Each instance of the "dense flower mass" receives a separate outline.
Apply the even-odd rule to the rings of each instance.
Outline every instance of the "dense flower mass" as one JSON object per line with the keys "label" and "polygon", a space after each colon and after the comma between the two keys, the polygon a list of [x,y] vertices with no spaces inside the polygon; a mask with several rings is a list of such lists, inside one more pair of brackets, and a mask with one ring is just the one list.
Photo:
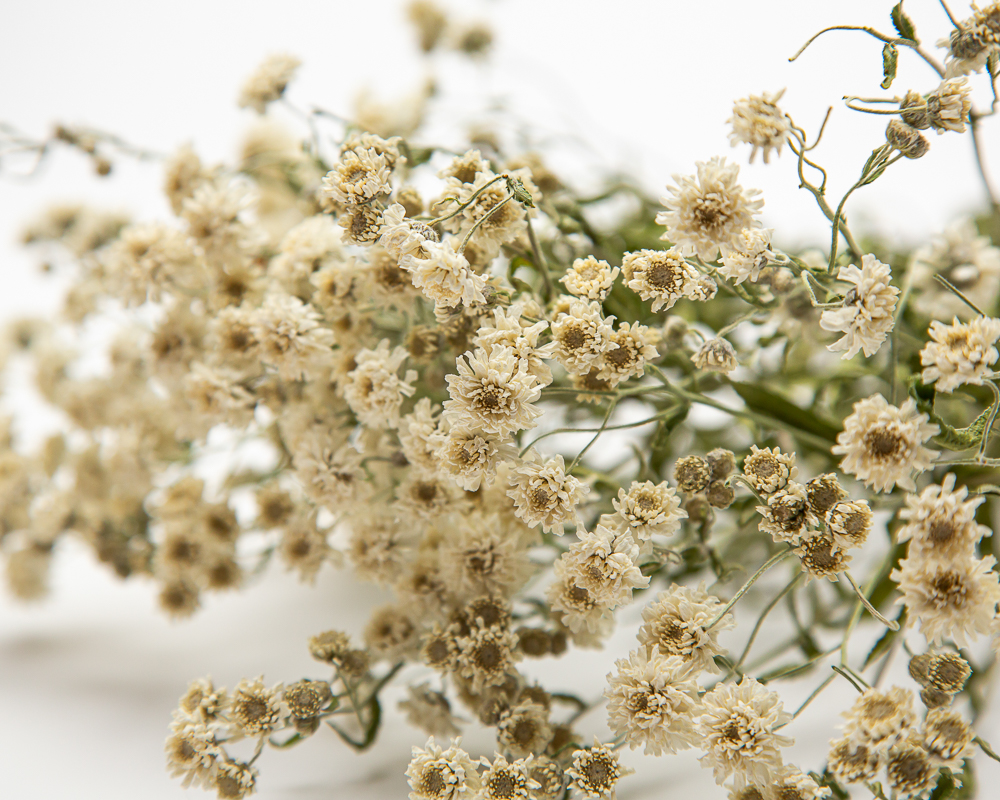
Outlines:
{"label": "dense flower mass", "polygon": [[[990,651],[1000,652],[1000,581],[990,536],[998,513],[1000,316],[996,205],[909,251],[854,224],[870,183],[890,183],[938,140],[985,142],[993,95],[963,75],[995,67],[1000,47],[1000,4],[977,7],[944,38],[944,75],[892,98],[845,97],[848,107],[892,117],[875,128],[860,175],[839,175],[823,160],[840,125],[803,125],[777,94],[750,95],[732,105],[730,142],[786,171],[829,227],[822,251],[793,247],[807,237],[778,210],[763,228],[761,193],[740,186],[737,165],[715,155],[677,176],[659,205],[626,166],[610,180],[493,103],[480,120],[469,96],[456,119],[452,78],[467,57],[489,76],[492,32],[426,0],[407,6],[429,81],[410,97],[386,104],[365,92],[352,110],[298,103],[293,56],[269,57],[244,85],[238,101],[253,121],[234,163],[204,164],[189,144],[163,160],[166,220],[140,222],[76,205],[53,206],[23,234],[45,269],[31,279],[64,295],[60,317],[13,319],[1,333],[0,552],[12,595],[38,601],[82,545],[119,578],[145,580],[150,598],[173,621],[215,612],[211,594],[253,589],[262,572],[282,568],[301,582],[348,593],[352,630],[323,630],[304,641],[302,674],[277,682],[249,676],[223,687],[203,677],[188,684],[171,716],[164,752],[171,776],[229,800],[265,791],[268,758],[293,745],[369,750],[388,726],[413,745],[408,768],[386,773],[384,794],[419,800],[608,800],[644,789],[627,764],[688,751],[708,769],[693,794],[743,800],[844,800],[854,786],[890,800],[955,800],[960,782],[975,787],[973,756],[990,752],[988,727],[971,719],[990,701]],[[17,154],[69,149],[109,176],[112,160],[156,156],[99,131],[62,126],[39,142],[0,123],[0,170]],[[927,39],[897,3],[877,82],[911,77],[900,51]],[[846,25],[859,36],[887,39],[874,26]],[[679,784],[655,780],[655,791],[672,800]],[[374,49],[386,60],[394,38],[382,35]],[[825,761],[810,743],[831,739]],[[39,435],[32,411],[52,427]]]}

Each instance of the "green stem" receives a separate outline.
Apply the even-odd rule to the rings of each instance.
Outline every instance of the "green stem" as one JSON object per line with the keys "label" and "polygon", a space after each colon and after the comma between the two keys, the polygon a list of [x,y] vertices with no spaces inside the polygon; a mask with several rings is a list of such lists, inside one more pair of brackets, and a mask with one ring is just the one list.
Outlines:
{"label": "green stem", "polygon": [[784,560],[794,553],[793,549],[790,547],[773,556],[758,569],[737,592],[718,614],[705,628],[706,631],[710,630],[722,620],[722,619],[752,586],[763,574],[773,566]]}
{"label": "green stem", "polygon": [[749,653],[763,623],[764,620],[782,598],[790,592],[801,578],[803,573],[799,572],[793,578],[770,602],[762,611],[739,659],[735,665],[735,669],[739,669],[743,664]]}

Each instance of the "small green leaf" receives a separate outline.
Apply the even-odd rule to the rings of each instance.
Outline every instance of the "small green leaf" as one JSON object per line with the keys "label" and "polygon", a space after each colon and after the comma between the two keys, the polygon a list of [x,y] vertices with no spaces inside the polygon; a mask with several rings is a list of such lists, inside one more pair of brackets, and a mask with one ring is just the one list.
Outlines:
{"label": "small green leaf", "polygon": [[894,44],[888,43],[884,46],[882,54],[883,58],[883,70],[884,78],[880,84],[882,89],[889,89],[896,76],[898,55],[898,51]]}
{"label": "small green leaf", "polygon": [[305,738],[299,733],[295,733],[283,742],[277,741],[273,738],[269,739],[269,743],[274,747],[278,749],[283,749],[291,747],[297,744]]}
{"label": "small green leaf", "polygon": [[891,14],[891,18],[894,28],[899,34],[901,38],[908,39],[918,43],[915,32],[915,28],[911,20],[905,13],[902,8],[903,4],[902,0],[892,8]]}
{"label": "small green leaf", "polygon": [[931,421],[936,422],[941,429],[941,433],[933,440],[948,450],[961,451],[977,446],[982,439],[988,419],[992,409],[987,409],[968,426],[964,428],[956,428],[950,425],[933,412],[931,414]]}

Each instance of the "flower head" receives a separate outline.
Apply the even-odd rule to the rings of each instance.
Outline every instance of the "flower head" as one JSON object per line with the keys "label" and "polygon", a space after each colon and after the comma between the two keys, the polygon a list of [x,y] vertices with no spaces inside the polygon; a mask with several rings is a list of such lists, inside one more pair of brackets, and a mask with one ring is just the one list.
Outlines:
{"label": "flower head", "polygon": [[832,351],[845,351],[843,358],[852,358],[862,349],[866,357],[870,357],[878,351],[894,324],[894,313],[899,289],[890,284],[891,274],[889,266],[879,261],[871,254],[863,256],[861,269],[854,265],[839,268],[838,279],[854,284],[846,294],[841,308],[824,310],[819,325],[825,330],[845,333],[843,337],[827,348]]}
{"label": "flower head", "polygon": [[939,432],[939,426],[929,423],[927,414],[917,412],[915,400],[908,398],[900,408],[889,404],[880,393],[854,403],[854,413],[844,420],[844,428],[831,452],[845,456],[839,464],[843,471],[854,475],[879,492],[890,491],[897,484],[911,491],[916,489],[912,474],[926,471],[937,457],[937,453],[923,446],[923,443]]}
{"label": "flower head", "polygon": [[734,147],[741,142],[753,145],[750,159],[752,164],[759,149],[763,153],[764,164],[768,163],[770,152],[773,148],[779,155],[791,129],[791,121],[776,104],[785,91],[781,90],[771,97],[767,92],[759,96],[755,95],[736,101],[733,108],[733,115],[727,122],[732,123],[731,142]]}

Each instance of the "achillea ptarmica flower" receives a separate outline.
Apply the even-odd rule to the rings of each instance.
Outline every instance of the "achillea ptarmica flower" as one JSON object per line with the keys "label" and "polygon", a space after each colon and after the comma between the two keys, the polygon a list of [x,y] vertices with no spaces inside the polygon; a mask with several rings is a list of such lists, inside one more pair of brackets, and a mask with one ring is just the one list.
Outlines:
{"label": "achillea ptarmica flower", "polygon": [[485,480],[487,486],[492,483],[499,463],[517,459],[517,447],[509,441],[506,436],[502,437],[460,424],[452,425],[446,435],[439,435],[435,454],[441,471],[453,479],[459,486],[467,491],[477,491]]}
{"label": "achillea ptarmica flower", "polygon": [[495,344],[489,353],[481,349],[461,356],[456,360],[457,374],[446,375],[450,399],[443,403],[445,419],[460,424],[469,424],[487,433],[503,437],[521,430],[534,427],[541,411],[532,404],[540,397],[540,389],[535,378],[519,367],[519,362],[512,349]]}
{"label": "achillea ptarmica flower", "polygon": [[922,727],[922,745],[934,761],[940,766],[946,767],[954,772],[961,772],[963,760],[972,756],[973,750],[972,744],[976,734],[972,728],[963,718],[960,712],[944,708],[937,708],[929,711]]}
{"label": "achillea ptarmica flower", "polygon": [[563,796],[566,778],[563,770],[557,762],[545,757],[534,758],[528,772],[539,785],[539,788],[535,790],[537,800],[557,800]]}
{"label": "achillea ptarmica flower", "polygon": [[793,765],[786,765],[771,785],[770,790],[775,800],[826,800],[833,794],[830,788],[821,786],[809,775]]}
{"label": "achillea ptarmica flower", "polygon": [[798,545],[808,528],[816,524],[816,519],[809,508],[806,487],[795,481],[789,481],[785,487],[771,494],[767,499],[767,504],[756,508],[762,518],[759,523],[759,530],[770,534],[775,542],[787,542]]}
{"label": "achillea ptarmica flower", "polygon": [[212,783],[220,800],[240,800],[254,792],[258,772],[253,766],[247,763],[226,759],[220,759],[216,765]]}
{"label": "achillea ptarmica flower", "polygon": [[659,354],[656,348],[650,341],[651,337],[648,327],[640,324],[624,322],[609,337],[610,347],[603,355],[599,377],[607,379],[611,388],[632,377],[640,377],[644,374],[646,362],[656,359]]}
{"label": "achillea ptarmica flower", "polygon": [[722,266],[718,269],[721,275],[738,285],[748,279],[752,282],[757,282],[761,269],[776,257],[770,245],[773,229],[747,228],[742,231],[736,244],[722,249]]}
{"label": "achillea ptarmica flower", "polygon": [[310,376],[318,370],[315,364],[324,355],[329,353],[334,341],[334,333],[320,324],[321,317],[315,309],[294,296],[280,293],[273,293],[268,295],[254,316],[252,324],[253,335],[257,343],[261,360],[276,367],[282,377],[288,380],[300,380]]}
{"label": "achillea ptarmica flower", "polygon": [[933,278],[934,274],[939,274],[953,284],[975,304],[981,308],[992,308],[1000,291],[1000,248],[994,247],[989,237],[980,235],[972,220],[966,219],[949,226],[928,244],[917,249],[912,257],[911,264],[913,286],[920,291],[911,299],[911,305],[927,316],[933,318],[959,317],[965,318],[974,313],[962,300]]}
{"label": "achillea ptarmica flower", "polygon": [[846,735],[854,741],[882,751],[902,740],[916,722],[916,715],[913,706],[913,693],[896,685],[884,692],[874,688],[866,689],[855,701],[850,710],[844,713],[846,720],[844,730]]}
{"label": "achillea ptarmica flower", "polygon": [[567,371],[575,375],[584,375],[594,368],[600,369],[602,356],[612,348],[611,336],[614,317],[605,318],[602,313],[600,304],[595,301],[574,300],[570,302],[566,311],[559,313],[551,325],[552,337],[555,344],[554,356]]}
{"label": "achillea ptarmica flower", "polygon": [[712,469],[707,460],[699,456],[693,455],[679,458],[675,463],[673,471],[673,476],[678,485],[678,489],[686,494],[693,494],[703,491],[712,480]]}
{"label": "achillea ptarmica flower", "polygon": [[933,484],[927,487],[918,495],[908,494],[906,498],[906,507],[900,510],[899,517],[907,522],[897,533],[897,542],[910,541],[908,553],[912,556],[949,561],[974,556],[975,547],[983,537],[991,535],[990,528],[975,521],[976,510],[986,499],[981,495],[967,500],[969,490],[964,486],[955,489],[956,476],[950,472],[943,480],[940,486]]}
{"label": "achillea ptarmica flower", "polygon": [[419,646],[419,621],[414,610],[401,603],[391,603],[379,607],[372,614],[364,631],[364,642],[374,657],[389,660],[397,660],[405,655],[413,655]]}
{"label": "achillea ptarmica flower", "polygon": [[956,694],[962,690],[972,673],[970,665],[958,653],[945,652],[935,654],[927,653],[912,657],[909,666],[910,674],[921,686],[951,695]]}
{"label": "achillea ptarmica flower", "polygon": [[799,557],[802,570],[806,575],[806,583],[816,578],[824,578],[834,581],[838,579],[839,573],[845,570],[851,559],[846,550],[838,546],[833,536],[827,532],[814,532],[805,535],[800,538],[795,547],[795,554]]}
{"label": "achillea ptarmica flower", "polygon": [[886,760],[887,782],[892,791],[892,796],[900,800],[927,800],[935,790],[938,781],[939,767],[933,763],[928,753],[918,740],[903,742],[889,750]]}
{"label": "achillea ptarmica flower", "polygon": [[415,686],[408,686],[408,697],[398,704],[398,708],[406,713],[408,722],[431,736],[440,737],[454,736],[460,733],[451,712],[451,706],[445,695],[440,692],[432,690],[426,682]]}
{"label": "achillea ptarmica flower", "polygon": [[743,229],[759,226],[754,217],[763,205],[763,200],[757,197],[759,190],[746,191],[737,182],[739,167],[735,164],[727,164],[725,158],[715,157],[707,162],[696,162],[697,176],[673,176],[677,187],[667,187],[670,195],[660,198],[666,210],[657,214],[656,223],[666,227],[662,239],[673,243],[683,255],[697,254],[704,261],[713,261],[723,246],[738,248]]}
{"label": "achillea ptarmica flower", "polygon": [[411,760],[406,772],[411,789],[408,800],[470,800],[481,787],[476,763],[458,746],[459,740],[453,740],[450,748],[442,749],[431,736],[424,748],[413,746]]}
{"label": "achillea ptarmica flower", "polygon": [[561,621],[575,634],[580,634],[585,631],[591,634],[598,634],[607,628],[611,619],[607,609],[603,605],[599,605],[590,591],[577,583],[579,576],[576,570],[569,567],[562,558],[556,560],[553,569],[555,579],[546,591],[546,599],[553,611],[560,615]]}
{"label": "achillea ptarmica flower", "polygon": [[699,287],[701,276],[699,272],[685,260],[684,256],[677,247],[664,251],[642,250],[625,254],[622,267],[624,281],[628,287],[637,293],[644,300],[652,300],[652,311],[655,312],[672,308],[679,299],[686,297],[694,299],[702,291]]}
{"label": "achillea ptarmica flower", "polygon": [[549,722],[549,712],[542,704],[529,701],[522,701],[502,713],[497,724],[497,739],[499,744],[518,759],[543,753],[553,737],[553,729]]}
{"label": "achillea ptarmica flower", "polygon": [[831,741],[831,747],[828,757],[828,764],[830,772],[839,780],[846,783],[865,782],[872,780],[878,771],[881,761],[879,751],[874,747],[864,742],[857,741],[851,736],[846,736],[838,740]]}
{"label": "achillea ptarmica flower", "polygon": [[498,753],[492,764],[485,758],[481,759],[482,765],[488,767],[481,776],[481,790],[478,796],[482,800],[529,800],[534,797],[535,790],[540,788],[540,784],[529,776],[528,768],[532,760],[530,756],[526,759],[520,759],[510,762]]}
{"label": "achillea ptarmica flower", "polygon": [[541,346],[538,342],[540,336],[550,325],[543,319],[531,325],[522,319],[523,308],[522,304],[514,304],[506,309],[494,308],[492,324],[488,317],[483,322],[474,340],[475,345],[489,352],[493,345],[500,344],[513,350],[517,356],[521,367],[538,380],[541,385],[549,385],[552,381],[552,372],[544,360],[553,359],[556,346],[555,341]]}
{"label": "achillea ptarmica flower", "polygon": [[301,62],[298,58],[285,54],[275,54],[266,58],[244,84],[240,92],[239,108],[252,108],[258,113],[263,114],[268,104],[281,98],[287,86]]}
{"label": "achillea ptarmica flower", "polygon": [[284,711],[281,705],[281,683],[270,689],[265,687],[261,678],[255,679],[242,679],[232,693],[225,715],[233,727],[233,732],[238,736],[256,736],[273,731],[279,727]]}
{"label": "achillea ptarmica flower", "polygon": [[835,473],[825,473],[814,478],[807,482],[806,491],[810,510],[819,518],[824,518],[826,514],[835,503],[848,497],[848,493],[840,484]]}
{"label": "achillea ptarmica flower", "polygon": [[727,374],[733,371],[738,365],[737,355],[734,348],[726,339],[717,337],[705,342],[701,347],[691,358],[691,359],[697,369]]}
{"label": "achillea ptarmica flower", "polygon": [[610,291],[615,279],[621,271],[618,267],[613,267],[605,261],[590,256],[576,259],[559,280],[570,294],[590,300],[603,301]]}
{"label": "achillea ptarmica flower", "polygon": [[744,458],[743,465],[743,475],[760,494],[768,495],[785,487],[789,480],[794,479],[797,474],[797,470],[794,453],[782,454],[779,447],[759,449],[756,445],[751,445],[751,453]]}
{"label": "achillea ptarmica flower", "polygon": [[707,593],[703,582],[696,590],[676,584],[667,591],[658,594],[655,601],[644,608],[642,612],[643,623],[637,634],[638,641],[649,649],[654,647],[665,656],[680,656],[689,664],[695,674],[703,671],[718,672],[713,658],[726,652],[717,644],[718,633],[735,626],[734,616],[729,612],[711,629],[707,628],[725,605],[718,598]]}
{"label": "achillea ptarmica flower", "polygon": [[896,484],[912,492],[916,487],[911,473],[921,473],[930,468],[938,453],[923,446],[923,443],[939,432],[939,426],[929,422],[926,414],[918,413],[914,399],[907,399],[901,407],[890,405],[880,393],[854,403],[854,412],[844,420],[844,430],[839,434],[832,452],[844,456],[839,467],[845,472],[853,475],[879,492],[891,491]]}
{"label": "achillea ptarmica flower", "polygon": [[349,244],[362,245],[370,245],[377,241],[381,233],[383,224],[383,218],[381,210],[374,204],[360,204],[352,207],[338,216],[337,223],[343,228],[342,241]]}
{"label": "achillea ptarmica flower", "polygon": [[680,520],[687,517],[687,512],[680,508],[680,499],[665,481],[655,485],[650,480],[642,483],[634,481],[626,492],[625,488],[619,489],[617,498],[611,501],[624,526],[640,541],[650,539],[654,534],[671,535],[680,530]]}
{"label": "achillea ptarmica flower", "polygon": [[400,259],[400,266],[410,273],[413,285],[438,306],[444,308],[453,308],[460,305],[470,306],[485,302],[484,290],[486,286],[486,280],[472,270],[467,259],[447,243],[439,243],[426,240],[421,249],[422,256],[410,254]]}
{"label": "achillea ptarmica flower", "polygon": [[458,650],[455,669],[463,677],[470,681],[473,692],[482,692],[485,687],[503,684],[514,667],[514,659],[520,655],[516,649],[516,638],[513,632],[508,629],[492,627],[471,629],[469,635],[458,639]]}
{"label": "achillea ptarmica flower", "polygon": [[391,193],[390,172],[385,157],[370,148],[346,151],[337,165],[323,178],[323,190],[333,202],[348,206],[367,204],[379,197]]}
{"label": "achillea ptarmica flower", "polygon": [[433,229],[423,223],[407,218],[405,208],[400,203],[393,203],[383,213],[379,242],[392,257],[399,259],[409,255],[417,258],[426,257],[426,252],[423,248],[426,242],[439,243],[439,236]]}
{"label": "achillea ptarmica flower", "polygon": [[643,576],[636,562],[638,555],[638,547],[628,533],[619,534],[599,523],[593,532],[578,531],[578,539],[560,558],[578,586],[586,589],[597,605],[610,609],[631,602],[633,588],[645,588],[649,583],[649,577]]}
{"label": "achillea ptarmica flower", "polygon": [[926,98],[927,114],[929,124],[940,134],[948,130],[964,133],[971,109],[970,90],[964,77],[946,79],[932,92]]}
{"label": "achillea ptarmica flower", "polygon": [[861,349],[868,358],[878,351],[894,325],[894,315],[899,289],[890,284],[891,272],[889,266],[879,261],[872,254],[865,254],[862,259],[861,269],[854,265],[839,268],[838,279],[855,285],[846,293],[841,308],[824,310],[819,323],[824,330],[844,333],[843,337],[827,348],[832,351],[846,351],[842,358],[853,358]]}
{"label": "achillea ptarmica flower", "polygon": [[731,683],[720,684],[702,698],[703,708],[698,724],[705,753],[700,759],[704,766],[713,768],[715,780],[719,784],[731,776],[737,789],[747,784],[765,785],[775,777],[783,765],[780,748],[792,744],[792,739],[777,733],[774,728],[791,720],[791,715],[784,711],[779,697],[749,676],[745,676],[739,684]]}
{"label": "achillea ptarmica flower", "polygon": [[655,649],[640,648],[629,654],[628,658],[616,660],[617,674],[608,673],[609,687],[604,691],[608,701],[608,725],[616,736],[623,736],[633,750],[642,744],[646,755],[672,754],[691,747],[699,743],[694,723],[699,707],[698,688],[689,663],[677,656],[664,657]]}
{"label": "achillea ptarmica flower", "polygon": [[837,546],[843,549],[863,546],[873,526],[873,516],[867,501],[863,500],[854,501],[845,499],[837,502],[826,512],[825,519],[827,529]]}
{"label": "achillea ptarmica flower", "polygon": [[284,692],[283,698],[292,717],[299,719],[313,718],[319,715],[322,711],[332,700],[332,692],[329,685],[326,681],[322,681],[303,679],[287,687]]}
{"label": "achillea ptarmica flower", "polygon": [[762,153],[764,164],[768,163],[771,149],[775,150],[780,157],[781,149],[788,137],[792,123],[777,105],[785,90],[781,90],[771,97],[767,91],[761,95],[752,95],[734,102],[733,116],[726,121],[732,123],[732,130],[729,136],[733,147],[741,142],[751,144],[753,148],[749,159],[752,164],[759,149]]}
{"label": "achillea ptarmica flower", "polygon": [[897,602],[905,605],[908,611],[908,625],[919,621],[921,631],[930,643],[939,643],[947,637],[963,647],[978,635],[989,634],[996,611],[996,606],[1000,599],[1000,577],[992,567],[997,563],[993,556],[976,559],[970,556],[949,562],[942,562],[914,556],[904,559],[889,577],[896,583],[902,596]]}
{"label": "achillea ptarmica flower", "polygon": [[928,332],[932,340],[920,352],[921,364],[924,368],[920,379],[926,384],[934,384],[936,390],[949,393],[959,386],[966,384],[981,385],[992,372],[991,368],[1000,356],[996,343],[1000,337],[1000,319],[979,317],[968,323],[962,323],[956,318],[950,326],[936,320],[931,322]]}
{"label": "achillea ptarmica flower", "polygon": [[565,771],[570,779],[571,786],[575,788],[590,800],[615,800],[617,784],[620,778],[634,771],[619,764],[618,754],[609,747],[603,744],[595,737],[594,744],[589,748],[573,751],[573,764]]}
{"label": "achillea ptarmica flower", "polygon": [[452,526],[440,547],[443,561],[441,570],[453,584],[449,587],[453,592],[465,592],[470,595],[487,594],[495,596],[508,597],[521,588],[532,572],[533,566],[527,557],[524,543],[511,535],[496,512],[478,511],[465,514],[458,526]]}
{"label": "achillea ptarmica flower", "polygon": [[888,124],[885,131],[887,143],[909,159],[919,159],[926,154],[929,148],[929,143],[919,132],[900,119],[891,119]]}
{"label": "achillea ptarmica flower", "polygon": [[342,660],[351,649],[350,639],[347,634],[336,630],[329,630],[311,637],[308,643],[310,655],[317,660],[328,663],[335,664]]}
{"label": "achillea ptarmica flower", "polygon": [[348,373],[343,390],[344,398],[361,422],[372,427],[395,427],[399,420],[399,410],[404,398],[412,396],[417,375],[415,370],[407,370],[403,378],[398,377],[398,370],[406,361],[408,354],[405,348],[397,346],[390,351],[388,339],[383,339],[375,350],[364,348],[355,355],[356,368]]}
{"label": "achillea ptarmica flower", "polygon": [[526,462],[511,472],[509,478],[511,488],[506,493],[514,502],[515,514],[530,527],[541,525],[543,531],[562,535],[565,524],[580,523],[576,507],[586,496],[588,489],[582,481],[565,473],[565,462],[560,454],[543,463]]}
{"label": "achillea ptarmica flower", "polygon": [[216,742],[216,733],[212,726],[204,722],[188,718],[175,712],[175,718],[165,745],[167,760],[167,769],[171,777],[182,778],[182,786],[186,788],[193,786],[205,786],[210,783],[216,760],[222,757],[222,750]]}

